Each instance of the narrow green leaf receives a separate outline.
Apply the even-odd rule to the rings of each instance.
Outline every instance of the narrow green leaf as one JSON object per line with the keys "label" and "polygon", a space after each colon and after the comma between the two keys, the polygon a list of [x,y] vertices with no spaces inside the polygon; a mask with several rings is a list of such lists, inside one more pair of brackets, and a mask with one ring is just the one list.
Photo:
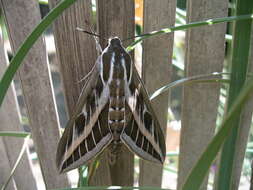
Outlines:
{"label": "narrow green leaf", "polygon": [[18,132],[14,131],[16,132],[12,131],[0,131],[0,136],[6,136],[13,137],[26,138],[29,134],[30,136],[30,133],[24,132],[20,132],[16,131]]}
{"label": "narrow green leaf", "polygon": [[85,164],[84,166],[78,168],[79,174],[78,187],[83,187],[88,186],[88,168]]}
{"label": "narrow green leaf", "polygon": [[[250,46],[251,34],[251,28],[252,20],[246,20],[242,21],[237,21],[234,25],[232,48],[232,59],[231,77],[229,90],[228,97],[228,110],[230,110],[233,103],[239,94],[246,80],[247,76],[247,71],[249,59]],[[233,173],[233,163],[235,159],[235,154],[237,141],[237,137],[240,129],[240,111],[235,117],[234,117],[230,127],[233,128],[231,135],[227,138],[222,149],[220,165],[218,174],[217,189],[221,190],[234,188],[231,185]],[[249,14],[253,12],[253,0],[236,0],[236,15]]]}
{"label": "narrow green leaf", "polygon": [[22,148],[16,161],[7,180],[1,188],[1,190],[5,190],[7,187],[17,167],[20,162],[23,155],[26,149],[26,146],[29,138],[29,134],[24,141]]}
{"label": "narrow green leaf", "polygon": [[124,189],[125,190],[137,189],[142,190],[172,190],[170,189],[155,187],[149,187],[151,186],[143,187],[139,187],[123,186],[88,186],[90,187],[84,187],[74,188],[70,188],[56,189],[53,190],[106,190],[108,189],[113,190],[113,189],[116,190]]}
{"label": "narrow green leaf", "polygon": [[165,167],[162,169],[168,172],[172,172],[171,173],[177,174],[178,171],[176,169],[168,167]]}
{"label": "narrow green leaf", "polygon": [[227,17],[220,18],[210,19],[204,21],[194,22],[187,24],[171,27],[162,29],[158,31],[154,31],[149,33],[143,34],[142,33],[141,37],[128,46],[126,49],[128,52],[132,51],[138,43],[139,43],[145,39],[158,35],[170,33],[175,31],[184,30],[196,27],[198,27],[206,25],[210,25],[227,22],[231,22],[235,21],[252,19],[253,17],[252,13],[248,15],[244,15]]}
{"label": "narrow green leaf", "polygon": [[17,70],[30,49],[36,41],[41,35],[56,18],[66,9],[73,4],[77,0],[63,0],[53,9],[49,13],[35,28],[22,44],[19,49],[14,56],[9,65],[0,82],[0,107],[1,107],[4,97]]}
{"label": "narrow green leaf", "polygon": [[229,73],[212,73],[210,74],[198,75],[181,79],[170,83],[169,84],[162,87],[157,90],[150,96],[150,100],[152,100],[163,93],[172,88],[187,84],[191,83],[210,82],[224,82],[228,83],[230,81],[226,79],[221,79],[221,76],[224,75],[229,75]]}
{"label": "narrow green leaf", "polygon": [[234,102],[234,104],[232,105],[230,110],[224,119],[223,123],[221,124],[220,129],[214,137],[210,143],[207,148],[203,153],[197,163],[192,170],[187,179],[181,190],[198,190],[200,187],[211,165],[219,151],[221,147],[227,138],[231,133],[233,129],[234,125],[232,125],[234,121],[234,119],[240,112],[241,108],[251,94],[253,90],[253,78],[252,76]]}
{"label": "narrow green leaf", "polygon": [[44,5],[48,5],[48,0],[38,0],[39,3]]}

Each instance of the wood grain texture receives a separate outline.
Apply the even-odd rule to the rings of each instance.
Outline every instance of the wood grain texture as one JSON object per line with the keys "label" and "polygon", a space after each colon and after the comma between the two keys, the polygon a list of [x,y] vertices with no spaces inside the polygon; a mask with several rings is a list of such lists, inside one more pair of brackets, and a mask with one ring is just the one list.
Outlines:
{"label": "wood grain texture", "polygon": [[[98,27],[98,32],[102,37],[107,39],[110,37],[117,36],[122,39],[134,36],[134,0],[97,0]],[[108,154],[101,158],[108,167],[100,165],[104,168],[99,168],[94,177],[99,179],[104,177],[105,174],[109,174],[111,185],[131,186],[133,185],[133,180],[134,164],[133,166],[134,157],[132,153],[124,146],[119,156],[115,165],[111,166],[108,162]],[[103,49],[106,46],[107,42],[106,40],[102,40],[101,43]],[[91,182],[92,185],[110,185],[110,184],[101,183],[97,184],[98,183]],[[130,44],[131,40],[126,42],[128,43],[123,43],[124,47]],[[131,54],[132,59],[133,61],[133,54]],[[109,171],[106,170],[109,168]]]}
{"label": "wood grain texture", "polygon": [[[96,55],[95,43],[93,38],[89,35],[83,33],[76,30],[76,27],[85,28],[83,29],[89,30],[89,26],[85,23],[86,19],[89,23],[91,19],[91,0],[78,0],[75,4],[66,10],[56,21],[53,26],[53,30],[55,39],[57,56],[60,67],[61,74],[64,88],[64,93],[67,106],[67,110],[70,116],[75,108],[76,103],[81,91],[83,84],[79,81],[86,76],[91,69],[95,63],[97,54]],[[59,1],[57,0],[50,0],[49,3],[51,8],[55,6]]]}
{"label": "wood grain texture", "polygon": [[[219,97],[220,84],[193,84],[191,85],[184,86],[183,91],[182,116],[182,123],[180,145],[180,149],[178,181],[178,190],[181,187],[193,166],[194,166],[199,157],[213,136],[216,124],[216,120]],[[221,72],[224,59],[225,36],[226,26],[225,24],[220,24],[211,27],[207,26],[194,29],[188,30],[186,34],[186,46],[185,69],[185,73],[186,77],[202,74],[208,74],[214,72]],[[211,1],[205,0],[189,0],[187,3],[187,21],[190,22],[198,21],[210,18],[227,16],[228,2],[226,1],[215,0]],[[201,189],[206,189],[207,181],[205,181]]]}
{"label": "wood grain texture", "polygon": [[[70,116],[75,109],[76,103],[81,91],[82,87],[84,83],[79,83],[80,80],[85,77],[94,65],[96,60],[97,54],[95,46],[95,42],[92,36],[76,31],[76,27],[79,27],[89,31],[89,27],[90,26],[86,24],[86,20],[91,23],[91,0],[79,0],[72,6],[64,12],[62,16],[59,17],[53,26],[53,30],[55,39],[57,55],[60,67],[61,73],[64,89],[64,93],[67,106],[67,110]],[[91,184],[97,185],[101,184],[106,185],[111,184],[111,183],[108,165],[105,164],[106,160],[102,155],[102,159],[100,161],[99,168],[95,172],[99,173],[103,172],[100,177],[92,178],[93,183]],[[49,3],[51,8],[57,4],[58,0],[50,0]],[[94,28],[91,24],[90,28]]]}
{"label": "wood grain texture", "polygon": [[[142,75],[146,88],[150,94],[160,87],[165,85],[169,83],[171,79],[171,67],[173,47],[173,40],[174,34],[168,34],[148,39],[143,42]],[[167,1],[169,0],[161,0],[157,1],[149,0],[144,0],[144,33],[165,28],[170,26],[174,26],[175,20],[176,0]],[[140,186],[161,186],[162,174],[162,166],[157,165],[153,163],[142,160],[140,160],[140,177],[139,182]],[[165,93],[152,101],[153,108],[166,137],[167,121],[168,107],[169,93]]]}
{"label": "wood grain texture", "polygon": [[[0,130],[5,131],[22,131],[22,127],[20,122],[19,111],[16,98],[15,90],[12,84],[6,95],[0,110]],[[36,185],[32,170],[28,156],[28,152],[25,152],[18,166],[15,171],[13,179],[15,180],[17,189],[23,189],[32,190],[36,189]],[[24,139],[20,138],[8,137],[0,137],[4,146],[5,144],[5,149],[8,157],[8,161],[11,167],[13,167],[20,152],[24,143]],[[7,67],[7,63],[6,58],[4,51],[4,46],[2,38],[0,36],[0,78],[2,77]],[[10,175],[10,170],[7,174]],[[1,171],[5,172],[4,170],[0,170]],[[4,159],[1,159],[1,163],[2,161]],[[26,173],[26,175],[23,174]],[[29,181],[29,183],[26,182]]]}
{"label": "wood grain texture", "polygon": [[[55,105],[54,96],[52,90],[46,54],[45,46],[42,39],[40,38],[29,52],[23,64],[19,70],[19,75],[21,83],[25,102],[28,114],[32,135],[42,171],[46,188],[58,188],[68,186],[67,175],[59,175],[55,163],[55,157],[58,139],[59,139],[59,124]],[[38,23],[41,19],[37,1],[31,0],[22,1],[18,0],[2,0],[1,3],[6,20],[7,26],[9,30],[9,38],[13,51],[15,52],[21,43]]]}
{"label": "wood grain texture", "polygon": [[[253,109],[252,111],[253,103],[253,92],[251,96],[246,102],[241,114],[239,127],[236,145],[235,156],[233,165],[233,169],[231,182],[231,186],[232,190],[237,190],[239,187],[240,180],[245,154],[247,148],[248,138],[249,137],[252,120],[252,115]],[[250,59],[249,64],[248,73],[252,73],[253,71],[253,28],[252,26],[251,39],[251,44]]]}
{"label": "wood grain texture", "polygon": [[[5,183],[9,176],[11,172],[11,168],[9,160],[6,149],[5,150],[5,145],[2,138],[0,138],[0,153],[1,157],[0,168],[1,173],[0,174],[0,187],[2,187]],[[6,190],[16,190],[14,178],[13,180],[13,177],[6,188]]]}

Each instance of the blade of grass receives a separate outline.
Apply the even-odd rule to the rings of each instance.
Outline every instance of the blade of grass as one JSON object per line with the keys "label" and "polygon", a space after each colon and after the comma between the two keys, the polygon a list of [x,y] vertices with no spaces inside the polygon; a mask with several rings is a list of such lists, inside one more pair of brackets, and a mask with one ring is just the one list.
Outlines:
{"label": "blade of grass", "polygon": [[175,81],[170,83],[169,84],[162,87],[157,90],[150,96],[150,100],[152,100],[163,93],[170,89],[174,87],[191,83],[200,82],[224,82],[228,83],[229,80],[225,79],[223,79],[219,78],[223,75],[229,75],[229,73],[210,73],[212,74],[198,75],[194,76],[185,78],[178,80]]}
{"label": "blade of grass", "polygon": [[[228,98],[228,110],[230,110],[233,103],[237,97],[241,90],[246,80],[247,75],[247,71],[249,59],[250,44],[251,34],[251,28],[252,20],[245,20],[243,21],[239,21],[234,24],[233,39],[232,46],[232,60],[231,77]],[[231,134],[225,142],[222,150],[219,170],[218,174],[217,189],[219,190],[228,189],[232,188],[231,184],[233,168],[233,163],[235,159],[235,155],[237,140],[238,133],[240,129],[240,113],[238,113],[233,119],[231,126],[233,129]],[[236,15],[252,13],[253,9],[253,0],[236,0]]]}
{"label": "blade of grass", "polygon": [[10,175],[4,184],[1,188],[1,190],[5,190],[7,187],[17,167],[21,160],[24,153],[25,152],[27,143],[30,136],[28,135],[24,141],[23,146],[17,159],[11,171]]}
{"label": "blade of grass", "polygon": [[175,31],[184,30],[196,27],[198,27],[206,25],[211,25],[220,23],[237,21],[242,20],[252,19],[253,17],[252,13],[248,15],[244,15],[227,17],[220,18],[210,19],[203,21],[194,22],[182,25],[166,28],[162,29],[158,31],[154,31],[149,33],[143,34],[142,34],[140,38],[136,40],[125,49],[129,52],[133,50],[137,44],[144,40],[144,39],[158,35],[170,33]]}
{"label": "blade of grass", "polygon": [[121,189],[128,190],[134,189],[145,190],[173,190],[171,189],[161,188],[157,187],[153,187],[149,186],[145,187],[138,187],[122,186],[90,186],[88,187],[83,187],[75,188],[71,188],[55,189],[52,190],[101,190],[112,189],[110,190],[114,189],[117,190]]}
{"label": "blade of grass", "polygon": [[230,110],[224,119],[223,123],[221,124],[220,129],[214,137],[210,143],[207,148],[203,153],[195,166],[194,166],[185,183],[182,187],[181,190],[195,190],[199,189],[212,163],[216,157],[221,147],[227,138],[231,133],[234,126],[235,125],[232,125],[234,121],[234,117],[240,113],[241,108],[251,94],[253,90],[253,77],[251,77],[234,102],[234,104],[232,105]]}
{"label": "blade of grass", "polygon": [[1,131],[0,134],[0,136],[5,136],[14,137],[25,138],[31,134],[26,132],[21,132],[7,131]]}
{"label": "blade of grass", "polygon": [[87,177],[88,171],[87,172],[88,168],[87,166],[81,166],[83,167],[79,167],[78,172],[79,170],[79,174],[78,187],[83,187],[88,186],[88,175]]}
{"label": "blade of grass", "polygon": [[49,13],[35,28],[22,44],[14,56],[9,65],[0,82],[0,107],[1,107],[4,97],[11,82],[14,76],[14,75],[21,64],[26,55],[35,42],[48,27],[61,13],[75,2],[78,0],[63,0],[53,9]]}

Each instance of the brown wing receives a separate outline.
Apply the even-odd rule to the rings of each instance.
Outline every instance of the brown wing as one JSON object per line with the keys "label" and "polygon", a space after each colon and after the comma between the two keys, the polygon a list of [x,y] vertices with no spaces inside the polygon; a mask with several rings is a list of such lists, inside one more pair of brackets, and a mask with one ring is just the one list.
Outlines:
{"label": "brown wing", "polygon": [[132,151],[138,155],[143,159],[160,163],[164,162],[166,154],[166,148],[165,143],[164,136],[159,123],[152,108],[148,95],[140,78],[134,65],[133,66],[132,77],[128,85],[125,90],[127,104],[126,111],[130,111],[132,115],[132,119],[130,119],[121,135],[122,140],[130,149]]}
{"label": "brown wing", "polygon": [[102,80],[99,74],[100,65],[99,58],[97,63],[94,67],[91,75],[87,79],[87,81],[78,100],[77,107],[75,112],[68,122],[64,132],[58,144],[56,159],[56,163],[59,170],[59,172],[63,172],[79,167],[79,166],[87,163],[91,159],[101,152],[112,140],[112,136],[109,130],[108,121],[108,98],[109,92],[108,88],[104,87]]}

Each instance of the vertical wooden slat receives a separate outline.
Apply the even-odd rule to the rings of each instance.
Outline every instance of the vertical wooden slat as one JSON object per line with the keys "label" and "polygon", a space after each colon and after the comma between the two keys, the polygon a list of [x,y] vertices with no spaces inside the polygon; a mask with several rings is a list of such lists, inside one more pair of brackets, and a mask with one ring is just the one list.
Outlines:
{"label": "vertical wooden slat", "polygon": [[[20,121],[18,108],[15,93],[15,91],[12,84],[11,87],[7,92],[6,96],[0,110],[0,130],[11,131],[22,131],[22,127]],[[36,189],[36,185],[32,170],[28,156],[27,152],[26,152],[20,162],[14,174],[14,178],[16,183],[16,187],[19,189],[23,189],[32,190]],[[13,167],[23,146],[24,139],[20,138],[10,137],[2,137],[2,142],[5,146],[7,153],[9,162],[11,167]],[[7,63],[4,51],[4,46],[3,41],[4,40],[0,39],[0,76],[2,77],[7,66]],[[26,175],[23,174],[26,173]],[[29,183],[26,182],[29,181]]]}
{"label": "vertical wooden slat", "polygon": [[[191,169],[196,162],[200,155],[206,147],[214,133],[216,121],[220,84],[193,84],[191,85],[184,86],[183,91],[182,118],[182,124],[180,144],[179,172],[178,175],[178,188],[179,190],[188,175]],[[202,74],[205,74],[215,72],[221,72],[224,59],[224,45],[226,24],[220,24],[215,26],[209,27],[208,26],[189,30],[186,36],[186,60],[185,73],[186,77]],[[219,17],[225,17],[227,14],[228,2],[226,1],[215,0],[211,1],[207,0],[189,0],[187,3],[187,21],[190,22],[198,21],[210,18]],[[202,185],[202,189],[206,189],[206,182]]]}
{"label": "vertical wooden slat", "polygon": [[[142,72],[142,76],[149,94],[153,93],[156,89],[169,83],[171,78],[171,66],[173,47],[173,40],[174,34],[169,34],[161,36],[148,39],[143,42],[143,55]],[[165,28],[170,26],[174,26],[175,20],[176,0],[167,1],[169,0],[161,0],[157,1],[149,0],[144,0],[144,33]],[[140,186],[161,186],[162,172],[162,167],[152,163],[142,160],[140,162],[140,177],[139,182]],[[152,103],[153,107],[166,137],[167,120],[169,93],[165,93],[155,99]]]}
{"label": "vertical wooden slat", "polygon": [[[98,0],[97,3],[98,24],[99,34],[104,38],[108,38],[113,36],[117,36],[122,39],[134,36],[134,0]],[[133,155],[127,148],[123,146],[123,149],[119,155],[117,159],[117,163],[113,166],[109,166],[110,169],[111,185],[133,186]],[[94,178],[103,178],[108,172],[106,168],[101,164],[103,168],[98,168],[98,169]],[[106,158],[107,154],[105,153],[102,159],[107,166],[108,164],[108,158]],[[104,40],[102,40],[102,47],[104,48],[107,42]],[[132,41],[127,41],[127,43],[123,43],[125,47]],[[96,184],[95,181],[91,184],[102,185],[110,185],[108,184]],[[133,61],[133,53],[132,56]]]}
{"label": "vertical wooden slat", "polygon": [[[83,84],[80,82],[91,69],[96,61],[96,52],[94,40],[91,36],[77,31],[75,27],[85,28],[83,29],[89,30],[89,28],[85,22],[85,20],[90,21],[91,19],[91,0],[78,0],[75,4],[65,11],[56,21],[53,26],[53,31],[55,39],[57,56],[60,65],[60,69],[64,87],[64,91],[67,108],[67,110],[70,116],[75,108],[76,103],[81,91]],[[59,1],[57,0],[49,0],[50,7],[53,8]]]}
{"label": "vertical wooden slat", "polygon": [[[253,109],[252,111],[253,103],[253,93],[251,97],[252,98],[249,98],[243,109],[240,119],[240,127],[238,133],[236,148],[235,156],[233,164],[233,169],[231,182],[231,186],[232,190],[236,190],[239,188],[239,184],[242,170],[243,163],[247,146],[248,138],[250,133],[250,129],[252,121],[252,115]],[[253,28],[252,26],[251,39],[251,43],[250,60],[249,64],[248,73],[252,73],[253,71]]]}
{"label": "vertical wooden slat", "polygon": [[[55,160],[56,147],[59,137],[58,121],[49,73],[45,47],[41,37],[30,51],[19,71],[19,76],[21,81],[24,98],[28,113],[32,136],[38,156],[44,179],[47,188],[57,188],[67,186],[68,182],[66,175],[59,175],[56,167]],[[33,0],[20,1],[18,0],[2,0],[1,3],[9,32],[9,38],[13,51],[15,52],[21,43],[38,23],[41,19],[39,9],[38,2]]]}
{"label": "vertical wooden slat", "polygon": [[[0,187],[2,187],[5,183],[9,176],[11,171],[11,169],[8,156],[7,155],[6,148],[5,150],[5,145],[2,138],[0,138],[0,153],[1,157],[0,168]],[[14,179],[12,178],[7,187],[6,190],[16,190]]]}
{"label": "vertical wooden slat", "polygon": [[[93,37],[91,36],[77,31],[76,27],[84,28],[85,30],[89,30],[89,26],[86,24],[86,20],[91,23],[91,0],[78,0],[75,4],[65,11],[56,21],[53,26],[53,30],[55,39],[57,57],[59,62],[64,89],[64,93],[67,106],[67,110],[70,117],[73,112],[75,108],[77,100],[81,91],[83,84],[79,82],[91,69],[95,63],[97,54]],[[99,184],[107,184],[110,179],[109,173],[103,173],[104,176],[101,178],[96,178]],[[50,7],[53,8],[58,2],[58,0],[49,0]],[[100,166],[105,167],[102,160]],[[96,172],[100,172],[97,169]],[[90,26],[92,28],[94,26]]]}

